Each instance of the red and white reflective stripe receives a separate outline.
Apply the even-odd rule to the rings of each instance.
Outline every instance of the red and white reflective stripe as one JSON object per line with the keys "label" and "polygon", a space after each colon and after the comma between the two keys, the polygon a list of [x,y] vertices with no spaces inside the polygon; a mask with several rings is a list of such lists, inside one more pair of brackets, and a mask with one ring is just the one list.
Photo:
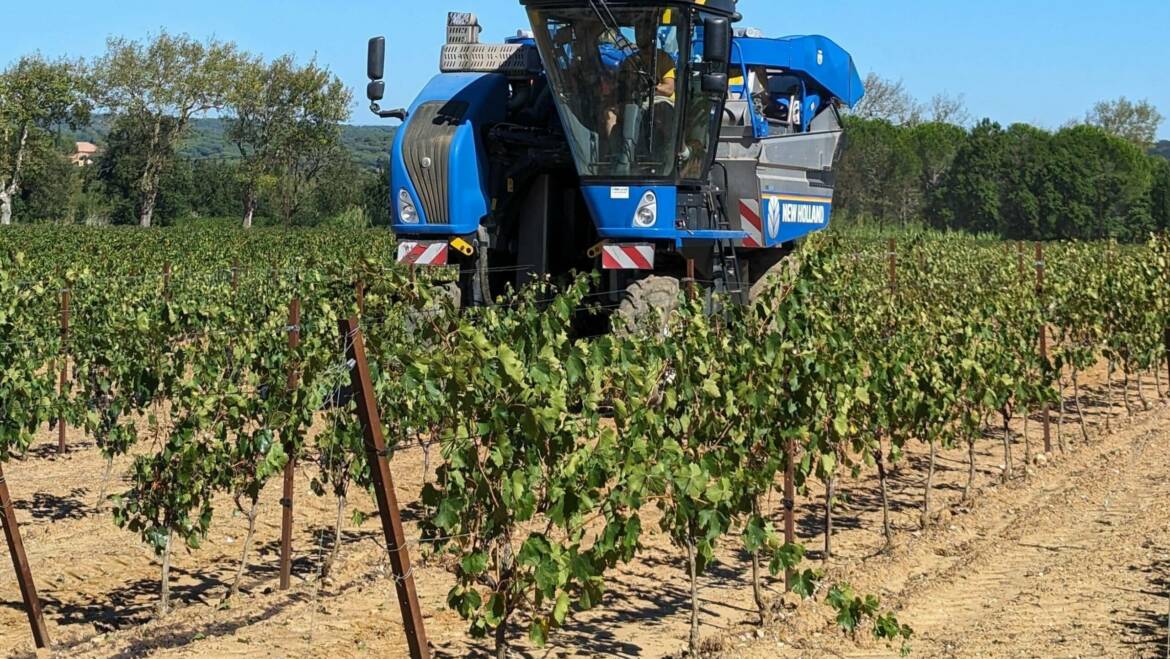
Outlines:
{"label": "red and white reflective stripe", "polygon": [[443,266],[448,265],[448,252],[449,246],[447,242],[424,242],[410,241],[400,243],[398,247],[398,254],[397,259],[399,263],[411,265],[420,265]]}
{"label": "red and white reflective stripe", "polygon": [[602,264],[604,270],[653,270],[655,259],[655,247],[651,244],[629,244],[625,245],[605,245],[602,249]]}
{"label": "red and white reflective stripe", "polygon": [[742,241],[742,246],[746,248],[764,248],[763,223],[761,219],[759,200],[747,199],[739,201],[741,228],[747,235]]}

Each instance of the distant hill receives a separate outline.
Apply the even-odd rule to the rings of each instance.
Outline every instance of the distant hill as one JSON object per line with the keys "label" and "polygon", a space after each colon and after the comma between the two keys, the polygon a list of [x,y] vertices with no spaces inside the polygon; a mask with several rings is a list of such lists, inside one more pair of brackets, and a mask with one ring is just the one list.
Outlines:
{"label": "distant hill", "polygon": [[[192,122],[191,130],[179,148],[179,152],[183,157],[197,159],[236,159],[239,151],[226,139],[227,121],[220,119],[197,119]],[[388,158],[396,128],[388,126],[366,126],[344,125],[342,135],[343,143],[362,167],[374,168],[380,159]],[[105,115],[95,116],[90,125],[74,131],[65,131],[67,139],[75,141],[88,141],[102,146],[111,130],[110,116]]]}
{"label": "distant hill", "polygon": [[1170,140],[1163,140],[1156,145],[1153,150],[1154,154],[1170,159]]}

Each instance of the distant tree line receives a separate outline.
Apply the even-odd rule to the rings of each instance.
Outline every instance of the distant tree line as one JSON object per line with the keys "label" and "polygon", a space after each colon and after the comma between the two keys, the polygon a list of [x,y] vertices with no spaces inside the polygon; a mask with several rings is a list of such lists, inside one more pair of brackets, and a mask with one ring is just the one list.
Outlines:
{"label": "distant tree line", "polygon": [[1151,153],[1162,117],[1149,102],[1114,101],[1098,103],[1084,119],[1054,132],[1019,123],[1006,127],[986,119],[969,126],[961,98],[937,97],[925,106],[914,101],[900,83],[871,76],[867,83],[867,98],[846,121],[846,146],[837,169],[837,209],[842,223],[892,227],[922,225],[1030,240],[1113,238],[1126,241],[1142,241],[1150,232],[1170,230],[1170,161]]}
{"label": "distant tree line", "polygon": [[[335,74],[313,61],[299,64],[291,55],[268,61],[240,50],[235,44],[212,39],[203,41],[164,32],[142,42],[111,37],[105,54],[91,62],[48,60],[38,55],[24,57],[0,73],[0,221],[135,224],[145,227],[201,217],[234,217],[246,228],[258,220],[286,225],[340,222],[361,225],[388,222],[388,177],[384,163],[375,168],[359,164],[342,143],[342,124],[349,119],[352,95]],[[200,117],[219,117],[229,149],[217,158],[182,157],[179,151]],[[91,166],[76,166],[71,160],[76,132],[83,131],[96,116],[106,125],[106,136]]]}
{"label": "distant tree line", "polygon": [[[164,225],[193,218],[235,218],[246,228],[257,222],[297,225],[337,222],[355,225],[388,223],[388,164],[368,165],[369,135],[358,138],[364,161],[342,142],[343,123],[349,119],[352,94],[332,72],[313,61],[299,63],[289,55],[267,62],[229,43],[164,33],[140,42],[111,37],[105,54],[89,63],[27,56],[0,72],[0,221]],[[1083,120],[1053,132],[1022,124],[1004,126],[985,120],[972,124],[962,98],[940,95],[923,104],[915,100],[900,83],[870,75],[865,99],[846,119],[846,142],[837,170],[837,223],[893,228],[913,225],[998,234],[1013,239],[1143,239],[1150,231],[1170,229],[1170,161],[1152,154],[1168,148],[1153,143],[1163,117],[1148,102],[1099,102]],[[101,149],[92,166],[78,167],[70,162],[74,136],[98,123],[103,126]],[[218,148],[203,144],[193,153],[216,153],[215,157],[193,156],[184,146],[193,136],[205,141],[211,123]]]}

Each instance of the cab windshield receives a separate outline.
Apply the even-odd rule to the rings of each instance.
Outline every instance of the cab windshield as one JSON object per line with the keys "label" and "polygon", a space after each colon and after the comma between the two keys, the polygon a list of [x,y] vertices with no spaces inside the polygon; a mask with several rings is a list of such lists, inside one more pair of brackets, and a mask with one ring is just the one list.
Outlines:
{"label": "cab windshield", "polygon": [[680,43],[686,44],[688,28],[682,10],[663,8],[607,8],[590,8],[530,9],[530,17],[567,132],[579,174],[586,177],[611,178],[675,178],[681,117],[679,98],[687,81],[680,79],[679,67],[686,55],[680,52]]}

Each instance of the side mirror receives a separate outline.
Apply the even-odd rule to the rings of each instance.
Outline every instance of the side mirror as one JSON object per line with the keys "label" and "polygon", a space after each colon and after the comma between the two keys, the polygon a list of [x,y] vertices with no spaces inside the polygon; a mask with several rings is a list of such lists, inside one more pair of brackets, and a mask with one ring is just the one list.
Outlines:
{"label": "side mirror", "polygon": [[385,95],[385,82],[381,80],[377,80],[369,83],[367,87],[367,96],[370,101],[375,102],[382,101]]}
{"label": "side mirror", "polygon": [[714,94],[722,96],[728,92],[729,84],[729,78],[727,73],[708,73],[702,75],[701,84],[701,88],[704,93]]}
{"label": "side mirror", "polygon": [[368,78],[373,81],[381,80],[384,78],[385,62],[385,37],[376,37],[369,40],[367,66]]}
{"label": "side mirror", "polygon": [[706,63],[718,65],[726,65],[730,60],[731,26],[730,22],[727,18],[719,17],[708,17],[703,21],[704,33],[704,50],[703,59]]}

